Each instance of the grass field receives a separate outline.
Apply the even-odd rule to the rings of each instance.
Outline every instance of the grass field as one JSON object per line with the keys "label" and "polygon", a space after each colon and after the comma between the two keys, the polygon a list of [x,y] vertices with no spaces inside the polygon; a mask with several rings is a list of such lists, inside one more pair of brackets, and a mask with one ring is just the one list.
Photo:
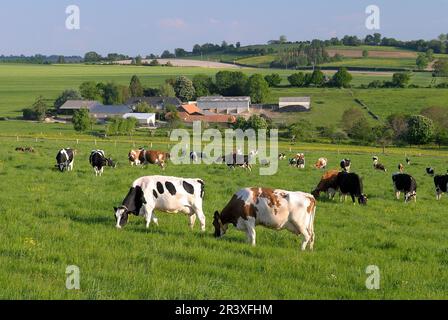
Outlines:
{"label": "grass field", "polygon": [[[307,170],[299,171],[282,162],[276,176],[265,177],[239,170],[231,171],[223,166],[179,166],[169,165],[164,175],[201,178],[207,183],[204,207],[207,218],[207,233],[190,232],[186,216],[158,214],[160,226],[145,230],[143,220],[133,217],[125,230],[115,231],[112,207],[122,201],[134,179],[144,175],[162,174],[158,167],[132,168],[127,165],[126,156],[132,144],[103,141],[75,143],[64,139],[75,134],[67,130],[61,140],[41,141],[0,138],[0,216],[2,223],[0,238],[0,264],[5,272],[0,272],[0,299],[262,299],[436,299],[447,298],[448,283],[446,230],[448,226],[446,215],[447,197],[436,203],[432,178],[424,176],[424,168],[432,164],[440,173],[448,170],[448,152],[436,152],[437,156],[415,156],[421,151],[411,150],[413,165],[405,170],[414,175],[419,183],[418,202],[407,204],[394,200],[390,176],[409,151],[397,149],[388,155],[381,155],[381,160],[389,169],[389,173],[374,172],[371,166],[371,156],[381,151],[373,148],[349,147],[347,152],[338,154],[336,146],[297,145],[289,153],[289,145],[282,145],[281,150],[290,154],[301,151],[306,153],[308,163]],[[300,239],[288,232],[277,232],[259,228],[256,249],[245,243],[245,235],[231,228],[226,238],[217,241],[212,237],[211,213],[223,208],[234,192],[243,187],[262,186],[309,192],[317,183],[322,173],[309,167],[319,156],[329,157],[331,167],[336,167],[339,160],[346,156],[353,160],[353,170],[363,177],[370,204],[365,208],[331,201],[319,201],[316,228],[317,239],[315,252],[299,253]],[[96,178],[88,164],[88,155],[93,148],[102,148],[120,163],[116,170],[107,170],[102,178]],[[71,145],[78,150],[74,172],[61,174],[53,169],[57,149]],[[67,291],[65,287],[67,265],[77,265],[81,272],[81,291]],[[370,265],[379,266],[381,273],[381,290],[367,291],[365,269]],[[14,150],[17,145],[31,145],[37,150],[37,154],[18,154]],[[166,141],[154,140],[154,148],[167,150]],[[40,131],[37,124],[33,133]]]}
{"label": "grass field", "polygon": [[[212,76],[220,70],[200,68],[139,67],[133,66],[98,66],[76,65],[55,65],[49,66],[27,65],[8,65],[0,64],[0,116],[16,117],[21,116],[21,110],[31,105],[38,95],[43,95],[51,103],[64,89],[77,88],[83,81],[114,81],[120,84],[128,84],[132,75],[137,74],[145,86],[155,87],[161,84],[168,78],[183,75],[191,77],[199,73],[207,74]],[[296,115],[291,120],[293,121],[302,116],[319,118],[320,107],[325,106],[325,110],[339,114],[343,103],[347,108],[355,103],[346,100],[347,91],[335,89],[289,88],[284,87],[273,89],[269,103],[277,103],[280,96],[299,96],[310,93],[314,99],[324,104],[314,104],[317,110],[308,115]],[[406,101],[407,93],[414,93],[423,97],[419,105],[425,106],[427,100],[431,103],[436,103],[440,105],[446,105],[448,93],[446,90],[432,90],[430,95],[425,93],[427,89],[408,89],[402,102],[396,106],[404,113],[411,105],[413,100]],[[367,84],[374,80],[391,80],[391,74],[377,73],[373,74],[365,73],[353,73],[354,78],[353,85]],[[287,77],[294,72],[290,70],[252,69],[241,69],[249,75],[256,73],[269,74],[277,71],[283,78],[283,85],[287,86]],[[386,90],[377,90],[371,95],[380,96],[380,100],[386,104],[389,99],[403,99],[402,91]],[[433,83],[433,79],[429,73],[415,73],[412,78],[412,82],[421,86],[427,86]],[[340,117],[332,118],[323,121],[339,121]],[[439,83],[445,80],[438,78],[435,83]],[[359,91],[364,95],[364,91],[353,89],[355,93]],[[390,113],[395,113],[395,109],[390,109]]]}

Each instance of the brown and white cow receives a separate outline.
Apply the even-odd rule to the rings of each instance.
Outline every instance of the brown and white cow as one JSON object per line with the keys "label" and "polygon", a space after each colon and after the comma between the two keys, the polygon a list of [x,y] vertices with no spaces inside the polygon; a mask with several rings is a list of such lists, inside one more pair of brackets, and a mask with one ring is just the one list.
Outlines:
{"label": "brown and white cow", "polygon": [[131,150],[128,155],[128,159],[132,167],[133,165],[137,166],[141,165],[140,158],[141,153],[145,150],[142,149],[138,149],[140,150]]}
{"label": "brown and white cow", "polygon": [[339,188],[338,185],[338,179],[339,171],[337,170],[330,170],[323,175],[318,185],[312,193],[315,198],[318,198],[320,195],[320,193],[324,192],[328,194],[329,199],[334,199],[335,195]]}
{"label": "brown and white cow", "polygon": [[320,170],[321,169],[326,169],[326,168],[328,164],[328,159],[324,158],[319,158],[317,162],[315,164],[315,168]]}
{"label": "brown and white cow", "polygon": [[276,230],[288,230],[297,235],[303,234],[304,238],[302,245],[302,250],[306,250],[308,245],[313,250],[315,238],[314,229],[314,223],[316,211],[316,200],[311,194],[263,188],[247,188],[239,191],[235,194],[220,214],[217,210],[214,216],[215,237],[222,237],[227,232],[229,224],[233,224],[238,230],[245,231],[249,241],[254,247],[256,244],[256,234],[255,227],[259,225]]}
{"label": "brown and white cow", "polygon": [[141,164],[145,165],[148,164],[157,165],[161,167],[164,170],[166,166],[166,162],[170,159],[170,154],[165,152],[158,151],[152,150],[142,150],[140,154],[140,158],[139,159]]}

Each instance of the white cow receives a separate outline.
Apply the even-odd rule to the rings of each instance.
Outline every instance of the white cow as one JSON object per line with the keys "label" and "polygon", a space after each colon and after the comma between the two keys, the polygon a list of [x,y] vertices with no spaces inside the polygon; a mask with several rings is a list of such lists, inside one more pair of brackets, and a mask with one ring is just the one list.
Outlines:
{"label": "white cow", "polygon": [[190,218],[190,227],[193,229],[197,217],[200,221],[201,225],[201,230],[205,232],[205,217],[202,207],[205,185],[203,181],[199,179],[186,179],[173,177],[157,176],[150,176],[140,178],[133,183],[131,189],[120,207],[115,208],[116,227],[120,229],[127,224],[129,214],[145,217],[147,229],[153,221],[158,226],[158,220],[154,214],[154,210],[170,213],[182,213],[187,214]]}
{"label": "white cow", "polygon": [[302,250],[306,250],[308,245],[313,251],[315,238],[314,229],[314,223],[316,211],[316,199],[310,194],[299,192],[292,192],[281,190],[277,190],[262,188],[246,188],[237,192],[221,213],[215,212],[213,224],[215,228],[215,237],[222,237],[227,231],[229,224],[233,224],[238,230],[245,231],[249,241],[254,247],[256,244],[256,235],[255,226],[261,225],[271,229],[278,230],[286,229],[297,235],[303,234],[304,238],[302,245]]}

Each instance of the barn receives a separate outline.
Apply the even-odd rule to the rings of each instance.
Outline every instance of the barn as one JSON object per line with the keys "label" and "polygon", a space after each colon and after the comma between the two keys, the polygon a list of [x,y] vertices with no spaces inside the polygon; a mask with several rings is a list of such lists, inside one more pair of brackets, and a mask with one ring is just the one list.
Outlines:
{"label": "barn", "polygon": [[310,111],[311,109],[311,98],[309,97],[281,97],[279,100],[279,111],[282,112],[303,112]]}
{"label": "barn", "polygon": [[197,100],[197,107],[203,111],[208,111],[219,114],[240,114],[250,112],[251,98],[243,96],[239,97],[210,96],[206,97],[202,97]]}

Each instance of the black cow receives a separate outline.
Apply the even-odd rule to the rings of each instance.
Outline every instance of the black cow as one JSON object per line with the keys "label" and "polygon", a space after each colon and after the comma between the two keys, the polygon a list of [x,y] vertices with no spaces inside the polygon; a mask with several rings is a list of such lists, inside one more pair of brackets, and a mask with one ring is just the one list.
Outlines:
{"label": "black cow", "polygon": [[337,185],[339,188],[341,196],[341,200],[349,195],[350,195],[354,204],[356,204],[355,198],[357,198],[359,204],[363,205],[367,205],[367,196],[363,192],[363,184],[361,178],[357,174],[353,173],[348,173],[343,171],[338,174],[337,179]]}
{"label": "black cow", "polygon": [[434,177],[434,181],[436,189],[437,199],[438,200],[440,200],[442,196],[443,193],[447,193],[448,191],[448,174],[444,175],[439,175]]}
{"label": "black cow", "polygon": [[69,171],[73,171],[74,159],[75,151],[69,148],[67,148],[59,151],[56,157],[56,161],[57,161],[56,167],[62,172],[65,170]]}
{"label": "black cow", "polygon": [[393,183],[395,188],[396,197],[399,201],[400,197],[402,191],[403,192],[405,193],[405,203],[409,202],[413,197],[415,202],[416,201],[417,193],[417,183],[415,179],[411,176],[409,174],[399,173],[401,174],[396,174],[392,176]]}
{"label": "black cow", "polygon": [[351,160],[349,159],[345,159],[341,161],[340,165],[342,170],[346,172],[350,172],[351,164]]}
{"label": "black cow", "polygon": [[433,168],[429,167],[427,168],[426,169],[426,174],[430,176],[434,176],[435,174],[435,170]]}
{"label": "black cow", "polygon": [[115,168],[117,166],[116,165],[111,158],[106,158],[105,154],[103,150],[95,150],[90,153],[89,161],[93,168],[96,176],[102,176],[105,167],[107,166]]}
{"label": "black cow", "polygon": [[229,168],[233,168],[234,170],[237,166],[241,167],[250,171],[252,170],[252,167],[250,163],[251,159],[251,156],[246,155],[242,155],[234,153],[234,154],[226,156],[223,156],[222,159],[223,163],[226,163]]}

